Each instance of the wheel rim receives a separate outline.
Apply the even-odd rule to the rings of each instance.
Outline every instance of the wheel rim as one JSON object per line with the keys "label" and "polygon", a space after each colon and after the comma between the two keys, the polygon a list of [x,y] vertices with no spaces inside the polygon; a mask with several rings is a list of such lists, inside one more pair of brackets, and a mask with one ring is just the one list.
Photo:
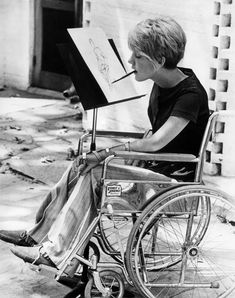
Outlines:
{"label": "wheel rim", "polygon": [[[122,258],[120,254],[120,242],[119,242],[116,234],[116,230],[118,230],[119,238],[121,242],[124,252],[126,249],[127,242],[128,240],[129,234],[133,226],[133,220],[134,222],[136,216],[130,213],[126,215],[128,216],[119,216],[114,218],[114,219],[109,217],[105,215],[102,215],[99,224],[99,231],[101,235],[102,242],[111,254],[114,259],[119,262],[122,262]],[[114,228],[114,224],[115,222],[115,226]]]}
{"label": "wheel rim", "polygon": [[[215,192],[214,193],[203,188],[191,190],[187,187],[184,191],[176,192],[173,200],[166,200],[156,207],[153,213],[138,220],[139,227],[136,228],[135,235],[138,239],[131,244],[127,253],[129,260],[128,265],[131,277],[135,286],[147,297],[217,297],[222,294],[224,295],[233,289],[235,278],[235,259],[234,255],[235,237],[231,240],[231,223],[229,223],[229,218],[235,219],[235,213],[234,206],[225,200]],[[183,203],[187,194],[187,201],[193,200],[196,196],[201,199],[198,208],[207,209],[203,216],[194,216],[192,221],[190,234],[188,225],[189,219],[187,219],[181,214],[175,212],[176,203]],[[154,227],[153,222],[158,216],[158,229],[154,241],[156,252],[152,248],[153,239],[153,228],[149,229],[150,226]],[[189,233],[188,239],[184,236]],[[179,282],[181,282],[182,287],[179,287]],[[227,251],[227,255],[224,259],[224,257]],[[220,288],[216,288],[219,284]]]}
{"label": "wheel rim", "polygon": [[[111,256],[117,261],[122,263],[123,262],[122,258],[120,254],[120,244],[115,233],[115,230],[113,222],[114,220],[115,225],[119,232],[119,238],[122,244],[123,250],[126,251],[127,244],[130,232],[136,219],[137,219],[137,215],[132,213],[133,209],[130,205],[122,205],[121,208],[122,210],[126,210],[125,215],[112,218],[102,213],[98,226],[99,226],[99,233],[101,236],[101,242],[108,251],[111,252]],[[146,206],[163,193],[165,192],[165,190],[161,190],[146,201],[140,209],[141,212]],[[121,200],[116,201],[112,201],[115,202],[121,205]],[[168,189],[172,189],[177,186],[169,186]],[[130,211],[130,213],[127,212]]]}
{"label": "wheel rim", "polygon": [[102,285],[106,290],[106,294],[102,294],[97,288],[95,285],[93,276],[91,277],[86,286],[85,293],[85,297],[94,297],[99,298],[97,297],[104,298],[121,298],[123,297],[124,289],[124,285],[123,281],[121,277],[117,272],[110,270],[105,270],[100,272],[100,280]]}

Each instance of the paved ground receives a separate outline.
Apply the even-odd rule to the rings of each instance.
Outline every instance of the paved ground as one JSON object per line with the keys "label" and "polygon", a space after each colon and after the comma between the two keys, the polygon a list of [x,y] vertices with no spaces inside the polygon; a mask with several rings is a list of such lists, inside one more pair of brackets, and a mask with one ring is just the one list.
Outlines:
{"label": "paved ground", "polygon": [[[68,164],[67,155],[69,148],[76,148],[78,138],[83,132],[82,121],[75,106],[55,97],[61,98],[61,94],[31,94],[27,92],[21,92],[17,90],[7,89],[0,92],[0,129],[1,133],[0,154],[0,211],[0,229],[26,229],[33,225],[35,212],[49,188],[57,181],[64,171]],[[18,298],[23,297],[30,298],[62,297],[70,290],[47,277],[43,277],[32,271],[18,259],[12,255],[9,249],[10,245],[0,242],[1,257],[0,262],[0,298]],[[235,196],[234,179],[205,177],[206,183],[220,188]]]}
{"label": "paved ground", "polygon": [[[0,152],[0,229],[29,229],[34,223],[34,215],[48,190],[57,182],[70,162],[67,158],[70,148],[76,149],[79,136],[84,132],[80,112],[76,105],[64,101],[60,94],[47,92],[43,94],[24,92],[12,89],[0,90],[0,129],[1,133]],[[42,276],[28,268],[28,266],[10,252],[11,245],[0,241],[0,250],[1,254],[0,265],[0,298],[18,298],[23,297],[30,298],[62,297],[71,290],[50,278]]]}
{"label": "paved ground", "polygon": [[[46,193],[52,184],[56,182],[69,162],[66,159],[68,147],[73,147],[78,136],[81,131],[81,121],[76,121],[77,113],[78,113],[74,106],[66,104],[64,100],[54,100],[55,94],[47,94],[45,99],[45,95],[37,95],[10,89],[0,92],[0,127],[1,135],[0,156],[1,160],[0,177],[1,191],[0,212],[0,229],[20,229],[28,228],[33,224],[35,211]],[[12,298],[17,297],[62,297],[67,293],[69,289],[59,284],[53,280],[43,277],[29,270],[25,264],[11,254],[10,249],[11,245],[0,242],[1,259],[0,262],[0,298],[7,297]]]}

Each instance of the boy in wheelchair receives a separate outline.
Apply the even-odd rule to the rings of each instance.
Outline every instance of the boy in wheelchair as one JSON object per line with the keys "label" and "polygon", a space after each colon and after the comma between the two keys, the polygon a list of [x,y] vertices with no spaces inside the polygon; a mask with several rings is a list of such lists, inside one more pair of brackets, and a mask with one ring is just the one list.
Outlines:
{"label": "boy in wheelchair", "polygon": [[[140,82],[149,79],[153,81],[153,85],[149,101],[148,114],[152,127],[152,135],[147,138],[121,144],[112,148],[88,153],[85,160],[78,157],[66,171],[61,179],[50,192],[43,203],[36,216],[36,225],[29,231],[14,231],[0,230],[0,239],[16,245],[12,250],[14,254],[29,263],[42,264],[54,267],[58,267],[72,247],[75,240],[82,236],[97,213],[96,206],[99,199],[95,190],[97,183],[101,177],[101,163],[108,156],[116,151],[128,151],[153,153],[157,152],[172,153],[189,153],[197,156],[209,115],[207,94],[194,73],[191,69],[178,67],[178,62],[183,58],[186,42],[185,34],[180,25],[170,18],[166,17],[145,20],[136,25],[134,29],[129,32],[128,43],[132,53],[129,62],[135,72],[135,79]],[[116,177],[124,180],[131,178],[143,178],[147,181],[152,179],[169,181],[173,178],[179,177],[180,181],[186,173],[186,180],[190,179],[194,169],[187,164],[145,162],[145,169],[127,165],[119,166],[109,166],[108,177]]]}

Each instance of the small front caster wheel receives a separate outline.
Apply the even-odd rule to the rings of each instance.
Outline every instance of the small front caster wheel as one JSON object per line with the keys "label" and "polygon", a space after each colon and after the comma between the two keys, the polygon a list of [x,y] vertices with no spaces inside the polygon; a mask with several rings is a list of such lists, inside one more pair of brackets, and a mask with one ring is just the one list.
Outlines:
{"label": "small front caster wheel", "polygon": [[99,276],[101,284],[103,288],[103,292],[102,292],[98,289],[93,276],[91,276],[85,288],[85,297],[88,298],[93,298],[97,297],[102,298],[122,298],[124,294],[124,283],[121,277],[117,272],[110,270],[106,270],[99,272]]}

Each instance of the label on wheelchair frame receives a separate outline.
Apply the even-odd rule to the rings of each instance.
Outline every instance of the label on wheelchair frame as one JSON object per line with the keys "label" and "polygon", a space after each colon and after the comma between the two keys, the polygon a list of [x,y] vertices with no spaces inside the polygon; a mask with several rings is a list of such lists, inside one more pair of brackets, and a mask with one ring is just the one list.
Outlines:
{"label": "label on wheelchair frame", "polygon": [[122,190],[121,185],[107,185],[106,190],[106,196],[108,197],[117,196],[121,196],[122,194]]}

